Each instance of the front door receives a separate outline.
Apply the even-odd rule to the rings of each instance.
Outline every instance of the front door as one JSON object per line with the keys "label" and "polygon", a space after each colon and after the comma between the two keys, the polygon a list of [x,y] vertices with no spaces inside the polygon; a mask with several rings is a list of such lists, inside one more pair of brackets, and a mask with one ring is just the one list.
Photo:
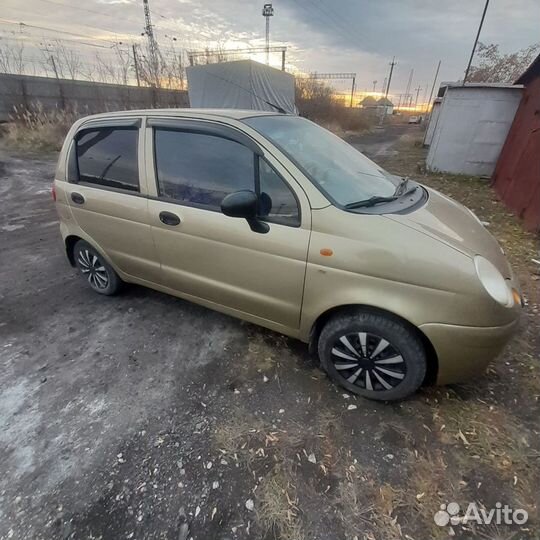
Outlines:
{"label": "front door", "polygon": [[[149,216],[155,243],[161,263],[163,284],[193,299],[200,299],[240,315],[245,314],[289,328],[298,328],[299,324],[311,222],[309,205],[305,195],[272,156],[266,155],[233,128],[215,127],[209,122],[186,121],[161,123],[157,121],[147,128],[147,138],[153,141],[151,147],[154,154],[155,196],[149,202]],[[226,217],[220,210],[221,201],[228,194],[242,189],[255,191],[260,195],[262,219],[270,225],[266,235],[252,231],[245,219]]]}
{"label": "front door", "polygon": [[150,281],[158,281],[161,272],[148,219],[148,203],[143,163],[139,149],[144,149],[144,143],[139,137],[141,119],[130,119],[87,124],[76,135],[69,154],[68,177],[69,183],[64,185],[74,219],[92,245],[106,254],[118,269],[132,276]]}

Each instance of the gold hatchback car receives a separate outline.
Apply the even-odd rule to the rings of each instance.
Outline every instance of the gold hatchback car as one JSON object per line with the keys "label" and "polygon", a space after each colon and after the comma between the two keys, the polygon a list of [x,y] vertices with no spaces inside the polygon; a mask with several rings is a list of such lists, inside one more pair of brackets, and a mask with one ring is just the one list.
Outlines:
{"label": "gold hatchback car", "polygon": [[445,196],[410,179],[391,175],[338,137],[306,119],[297,116],[254,111],[226,110],[167,109],[109,113],[82,118],[71,128],[60,155],[54,183],[54,194],[67,256],[93,290],[106,296],[117,292],[123,282],[136,283],[204,305],[309,343],[329,377],[350,391],[375,400],[404,399],[426,382],[453,383],[478,375],[501,350],[517,326],[521,302],[518,285],[500,247],[471,211]]}

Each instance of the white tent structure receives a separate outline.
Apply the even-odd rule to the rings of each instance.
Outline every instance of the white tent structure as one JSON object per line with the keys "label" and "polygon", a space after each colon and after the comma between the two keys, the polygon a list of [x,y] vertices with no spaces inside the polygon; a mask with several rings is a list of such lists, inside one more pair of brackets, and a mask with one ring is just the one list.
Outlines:
{"label": "white tent structure", "polygon": [[187,71],[190,106],[196,108],[224,108],[260,110],[293,113],[297,112],[295,104],[295,84],[293,75],[251,60],[235,61],[187,67]]}

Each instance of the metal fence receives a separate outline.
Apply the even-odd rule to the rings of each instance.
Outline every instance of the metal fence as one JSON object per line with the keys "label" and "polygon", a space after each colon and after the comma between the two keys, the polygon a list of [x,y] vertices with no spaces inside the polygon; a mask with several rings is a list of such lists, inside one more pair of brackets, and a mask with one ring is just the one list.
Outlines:
{"label": "metal fence", "polygon": [[187,91],[181,90],[173,90],[73,80],[10,74],[0,74],[0,121],[7,121],[13,112],[15,107],[30,109],[38,105],[46,111],[57,109],[66,109],[75,110],[83,114],[89,114],[107,111],[142,108],[173,107],[189,107],[189,101]]}

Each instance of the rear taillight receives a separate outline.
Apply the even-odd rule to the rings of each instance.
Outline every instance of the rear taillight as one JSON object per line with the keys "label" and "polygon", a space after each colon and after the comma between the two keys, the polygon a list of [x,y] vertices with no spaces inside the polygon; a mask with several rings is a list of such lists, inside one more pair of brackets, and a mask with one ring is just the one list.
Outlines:
{"label": "rear taillight", "polygon": [[56,193],[55,186],[53,183],[51,191],[52,197],[54,202],[56,202]]}

